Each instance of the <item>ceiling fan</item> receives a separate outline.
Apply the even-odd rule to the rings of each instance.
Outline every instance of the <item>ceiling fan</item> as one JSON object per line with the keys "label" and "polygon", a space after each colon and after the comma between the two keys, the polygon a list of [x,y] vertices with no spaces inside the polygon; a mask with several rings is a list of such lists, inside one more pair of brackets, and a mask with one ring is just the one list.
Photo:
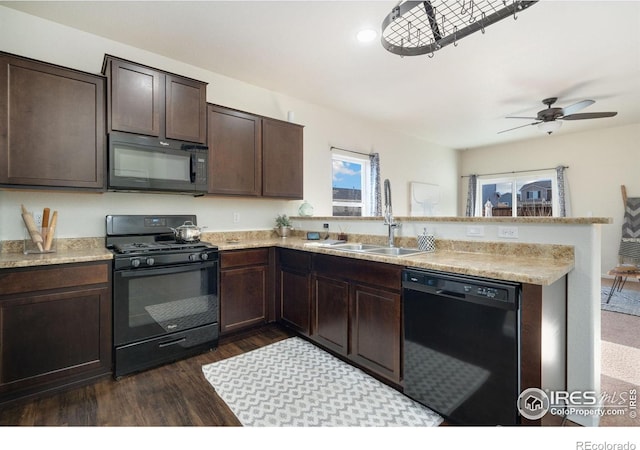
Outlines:
{"label": "ceiling fan", "polygon": [[506,116],[509,118],[536,120],[534,122],[523,125],[498,132],[498,134],[532,125],[537,125],[540,130],[549,134],[559,129],[562,124],[561,120],[579,120],[612,117],[618,114],[615,112],[603,112],[583,113],[575,114],[579,111],[595,103],[595,100],[583,100],[566,107],[562,108],[551,106],[557,101],[557,97],[551,97],[543,100],[542,103],[548,107],[538,112],[536,117]]}

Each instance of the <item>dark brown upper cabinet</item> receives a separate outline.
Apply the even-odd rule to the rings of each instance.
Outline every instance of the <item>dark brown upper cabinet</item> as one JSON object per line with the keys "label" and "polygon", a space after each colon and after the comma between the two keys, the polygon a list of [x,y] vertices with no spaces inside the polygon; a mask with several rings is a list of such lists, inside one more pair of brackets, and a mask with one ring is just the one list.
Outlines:
{"label": "dark brown upper cabinet", "polygon": [[104,77],[0,52],[0,184],[40,187],[82,188],[92,190],[104,190],[105,148],[105,82]]}
{"label": "dark brown upper cabinet", "polygon": [[262,191],[261,182],[262,173],[261,164],[262,155],[261,126],[261,117],[250,114],[214,105],[208,105],[207,115],[208,125],[209,169],[209,193],[254,196],[260,196]]}
{"label": "dark brown upper cabinet", "polygon": [[166,72],[112,56],[106,54],[103,66],[103,72],[108,78],[107,122],[109,131],[121,131],[158,137],[200,143],[206,143],[206,83]]}
{"label": "dark brown upper cabinet", "polygon": [[303,127],[292,123],[272,119],[262,118],[262,135],[263,167],[262,190],[263,196],[296,199],[303,199]]}
{"label": "dark brown upper cabinet", "polygon": [[260,116],[216,105],[209,104],[207,109],[209,160],[209,193],[214,194],[273,197],[292,199],[303,199],[303,126]]}

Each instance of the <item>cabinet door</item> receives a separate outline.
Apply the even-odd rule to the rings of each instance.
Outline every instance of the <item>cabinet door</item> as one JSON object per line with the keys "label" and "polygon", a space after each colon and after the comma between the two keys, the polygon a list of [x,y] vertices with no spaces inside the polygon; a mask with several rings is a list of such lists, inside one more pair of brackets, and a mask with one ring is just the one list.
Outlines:
{"label": "cabinet door", "polygon": [[15,299],[0,300],[0,401],[15,398],[77,381],[107,374],[111,372],[111,297],[109,288],[82,289],[61,293],[29,296]]}
{"label": "cabinet door", "polygon": [[287,325],[306,336],[308,336],[310,331],[310,291],[311,287],[310,274],[286,268],[282,268],[280,272],[280,319]]}
{"label": "cabinet door", "polygon": [[351,348],[350,359],[363,366],[372,370],[390,380],[399,383],[400,379],[401,302],[400,294],[355,284],[354,283],[351,294]]}
{"label": "cabinet door", "polygon": [[110,74],[110,100],[111,104],[110,129],[153,136],[161,136],[164,117],[164,74],[158,71],[124,61],[112,59]]}
{"label": "cabinet door", "polygon": [[207,110],[208,130],[207,144],[209,148],[209,193],[218,194],[227,194],[261,196],[261,119],[257,116],[212,105],[209,105]]}
{"label": "cabinet door", "polygon": [[220,302],[221,334],[229,332],[246,327],[266,322],[267,282],[268,266],[260,265],[234,269],[221,270],[220,291]]}
{"label": "cabinet door", "polygon": [[166,138],[201,143],[206,143],[206,84],[198,81],[167,74],[165,91],[166,99]]}
{"label": "cabinet door", "polygon": [[263,196],[297,199],[303,199],[303,130],[301,126],[289,123],[265,118],[262,122],[263,132],[263,181],[262,192]]}
{"label": "cabinet door", "polygon": [[313,311],[314,318],[313,322],[312,337],[321,344],[343,355],[347,355],[348,351],[348,304],[349,286],[347,282],[316,276],[314,279],[314,289],[313,296],[314,300]]}
{"label": "cabinet door", "polygon": [[105,133],[104,98],[105,82],[102,77],[0,53],[0,183],[15,185],[73,187],[96,189],[104,189],[105,147]]}

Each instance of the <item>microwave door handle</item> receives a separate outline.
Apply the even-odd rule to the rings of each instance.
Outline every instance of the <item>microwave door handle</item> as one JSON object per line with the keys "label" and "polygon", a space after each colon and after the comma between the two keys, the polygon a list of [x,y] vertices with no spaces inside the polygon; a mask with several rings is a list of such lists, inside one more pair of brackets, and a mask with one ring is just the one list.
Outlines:
{"label": "microwave door handle", "polygon": [[190,159],[190,179],[191,183],[195,183],[196,181],[196,154],[192,152]]}

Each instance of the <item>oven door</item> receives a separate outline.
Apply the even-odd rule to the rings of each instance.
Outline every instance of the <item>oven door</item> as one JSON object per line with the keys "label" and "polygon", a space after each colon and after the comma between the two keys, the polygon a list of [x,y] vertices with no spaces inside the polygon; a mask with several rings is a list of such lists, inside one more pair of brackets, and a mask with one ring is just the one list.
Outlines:
{"label": "oven door", "polygon": [[114,344],[117,346],[210,324],[218,324],[218,261],[207,262],[169,267],[114,271]]}

